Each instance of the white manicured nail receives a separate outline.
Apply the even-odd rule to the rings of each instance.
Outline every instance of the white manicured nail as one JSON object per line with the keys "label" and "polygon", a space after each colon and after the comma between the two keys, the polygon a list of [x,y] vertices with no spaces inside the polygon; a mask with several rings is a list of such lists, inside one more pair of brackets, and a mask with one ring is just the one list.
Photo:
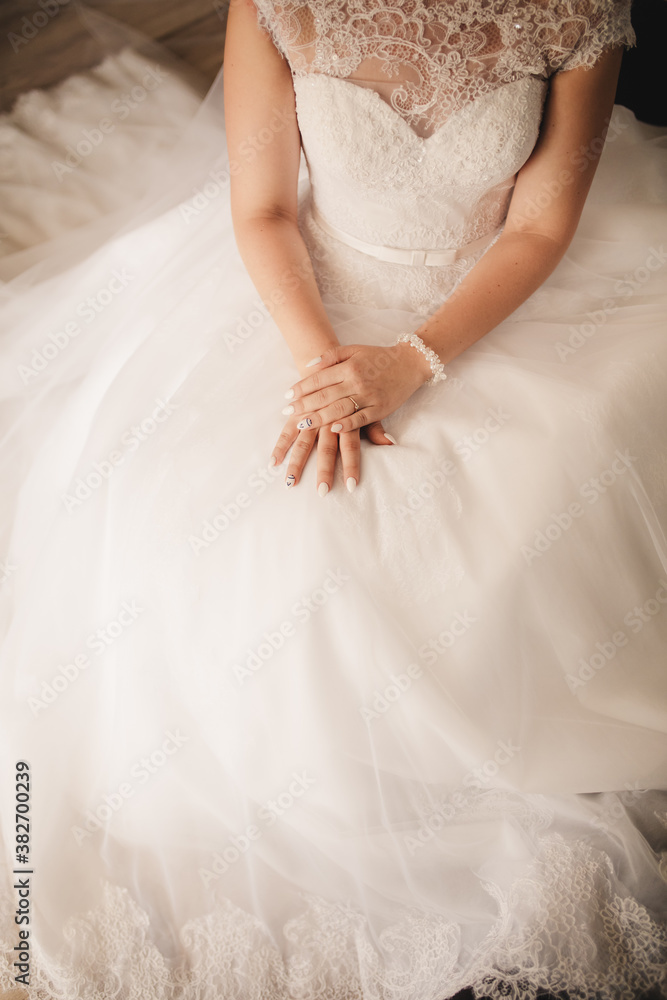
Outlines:
{"label": "white manicured nail", "polygon": [[290,415],[294,413],[294,407],[291,405],[288,406],[282,409],[282,414],[286,416]]}
{"label": "white manicured nail", "polygon": [[275,456],[271,456],[271,457],[268,463],[268,468],[270,469],[274,467],[277,463]]}
{"label": "white manicured nail", "polygon": [[355,478],[349,477],[346,481],[346,486],[349,492],[353,493],[357,486],[357,482]]}
{"label": "white manicured nail", "polygon": [[384,434],[385,438],[389,440],[393,445],[397,445],[397,442],[395,438],[391,435],[386,432],[384,432]]}
{"label": "white manicured nail", "polygon": [[289,400],[294,398],[295,393],[294,389],[290,389],[285,392],[284,397],[285,398]]}
{"label": "white manicured nail", "polygon": [[329,491],[329,487],[327,483],[323,482],[318,486],[318,493],[320,497],[326,496]]}
{"label": "white manicured nail", "polygon": [[309,429],[313,424],[313,420],[309,417],[304,417],[297,425],[297,429],[302,430]]}
{"label": "white manicured nail", "polygon": [[320,356],[313,359],[307,363],[305,367],[309,367],[314,366],[322,361],[322,357]]}
{"label": "white manicured nail", "polygon": [[341,423],[338,423],[331,425],[331,430],[334,434],[342,430],[343,425]]}
{"label": "white manicured nail", "polygon": [[286,481],[286,487],[290,488],[294,486],[296,480],[294,474],[291,474],[287,476]]}

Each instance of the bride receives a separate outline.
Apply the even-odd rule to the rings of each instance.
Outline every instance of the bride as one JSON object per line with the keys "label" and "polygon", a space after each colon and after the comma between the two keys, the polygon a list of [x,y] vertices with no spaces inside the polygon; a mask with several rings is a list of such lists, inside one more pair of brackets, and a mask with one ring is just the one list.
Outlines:
{"label": "bride", "polygon": [[[467,989],[475,996],[534,1000],[546,994],[632,1000],[667,989],[667,683],[666,275],[667,157],[664,135],[613,104],[622,47],[633,42],[628,0],[454,0],[235,0],[230,7],[224,70],[225,128],[220,121],[220,80],[175,146],[166,137],[193,112],[188,85],[128,49],[47,94],[34,93],[3,123],[27,186],[3,220],[17,246],[2,264],[3,545],[2,745],[5,776],[2,986],[36,998],[443,1000]],[[70,144],[71,173],[45,183],[56,143]],[[113,111],[113,88],[133,95],[142,128]]]}

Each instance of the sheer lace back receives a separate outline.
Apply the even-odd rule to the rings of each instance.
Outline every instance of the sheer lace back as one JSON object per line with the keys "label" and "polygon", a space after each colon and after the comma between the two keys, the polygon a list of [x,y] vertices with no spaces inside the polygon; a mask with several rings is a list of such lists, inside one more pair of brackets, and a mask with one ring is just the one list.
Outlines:
{"label": "sheer lace back", "polygon": [[606,47],[635,41],[630,21],[630,0],[448,0],[256,0],[259,18],[289,62],[294,75],[324,73],[374,90],[422,137],[430,136],[464,105],[502,85],[532,74],[544,80],[559,70],[593,65]]}

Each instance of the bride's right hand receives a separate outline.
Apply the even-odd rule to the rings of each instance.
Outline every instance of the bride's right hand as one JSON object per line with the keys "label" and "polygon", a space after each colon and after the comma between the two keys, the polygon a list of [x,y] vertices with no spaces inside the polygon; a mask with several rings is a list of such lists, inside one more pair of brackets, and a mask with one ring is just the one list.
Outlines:
{"label": "bride's right hand", "polygon": [[[317,488],[320,496],[325,496],[333,486],[336,461],[340,453],[344,481],[349,492],[353,492],[360,479],[360,430],[338,433],[332,432],[329,424],[317,429],[298,430],[296,425],[301,417],[293,415],[286,423],[272,453],[271,464],[282,464],[290,447],[292,448],[285,480],[287,487],[297,486],[307,461],[315,446],[317,451]],[[389,445],[394,442],[386,436],[381,422],[377,421],[364,428],[363,433],[373,444]]]}

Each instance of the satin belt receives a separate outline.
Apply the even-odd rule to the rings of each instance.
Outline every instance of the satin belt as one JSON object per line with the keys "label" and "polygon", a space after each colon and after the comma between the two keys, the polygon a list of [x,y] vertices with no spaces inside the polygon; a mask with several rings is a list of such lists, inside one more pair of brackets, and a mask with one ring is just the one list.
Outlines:
{"label": "satin belt", "polygon": [[367,243],[337,228],[326,221],[314,204],[311,204],[311,213],[317,224],[329,235],[352,248],[386,262],[400,264],[415,265],[440,266],[453,263],[459,258],[490,245],[499,234],[500,230],[496,230],[489,234],[459,248],[443,250],[417,250],[389,247]]}

